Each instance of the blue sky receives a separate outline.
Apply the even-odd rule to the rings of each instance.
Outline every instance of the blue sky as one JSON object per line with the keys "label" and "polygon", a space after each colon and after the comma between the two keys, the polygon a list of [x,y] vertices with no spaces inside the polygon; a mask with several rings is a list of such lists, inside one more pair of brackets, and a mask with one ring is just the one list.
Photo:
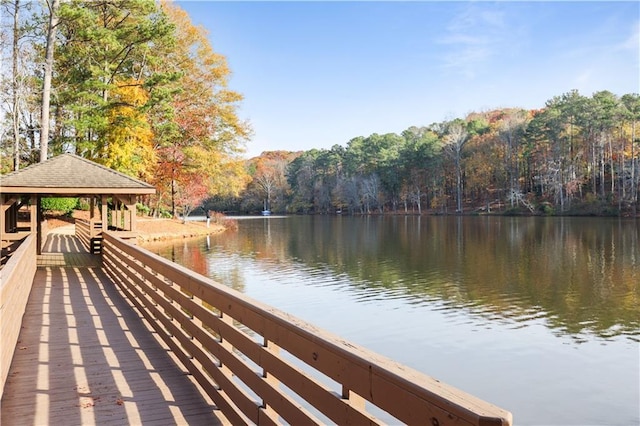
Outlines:
{"label": "blue sky", "polygon": [[232,72],[230,88],[245,95],[238,114],[251,122],[255,134],[247,144],[247,158],[268,150],[305,150],[346,144],[351,138],[376,133],[399,133],[413,125],[420,126],[464,116],[471,112],[505,107],[540,108],[551,98],[576,88],[585,96],[604,89],[619,95],[640,92],[640,2],[260,2],[187,1],[176,3],[189,13],[193,23],[207,28],[214,50],[226,56]]}

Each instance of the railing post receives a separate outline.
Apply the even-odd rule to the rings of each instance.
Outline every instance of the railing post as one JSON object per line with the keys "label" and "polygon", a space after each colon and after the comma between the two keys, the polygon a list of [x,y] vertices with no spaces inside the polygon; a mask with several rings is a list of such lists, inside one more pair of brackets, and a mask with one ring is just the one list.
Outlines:
{"label": "railing post", "polygon": [[[167,308],[164,308],[164,313],[171,323],[175,322],[175,318]],[[168,287],[174,287],[174,285],[173,281],[165,277],[163,278],[165,282]],[[174,301],[173,299],[169,297],[165,297],[167,301],[170,305],[174,305]],[[173,338],[174,336],[173,332],[169,330],[167,330],[168,335]],[[154,319],[158,320],[158,317]],[[145,293],[147,293],[146,290]],[[158,304],[155,305],[158,306]]]}
{"label": "railing post", "polygon": [[[263,369],[262,376],[267,383],[271,384],[274,388],[278,388],[280,383],[278,379],[270,373],[264,368]],[[275,356],[277,357],[280,352],[280,348],[274,342],[270,341],[265,338],[263,343],[263,347],[265,348]],[[263,409],[269,417],[273,418],[277,418],[278,416],[277,412],[270,407],[263,399],[262,402]]]}
{"label": "railing post", "polygon": [[361,396],[350,390],[343,385],[342,388],[342,398],[349,401],[351,406],[358,409],[365,410],[365,404],[366,400]]}
{"label": "railing post", "polygon": [[[219,358],[218,361],[221,373],[230,380],[232,381],[233,373],[228,366],[223,363]],[[231,343],[221,335],[220,338],[220,343],[223,349],[228,352],[233,354],[233,347]],[[232,317],[221,312],[219,314],[222,321],[232,327],[234,326]],[[219,382],[217,385],[222,388],[221,384]]]}

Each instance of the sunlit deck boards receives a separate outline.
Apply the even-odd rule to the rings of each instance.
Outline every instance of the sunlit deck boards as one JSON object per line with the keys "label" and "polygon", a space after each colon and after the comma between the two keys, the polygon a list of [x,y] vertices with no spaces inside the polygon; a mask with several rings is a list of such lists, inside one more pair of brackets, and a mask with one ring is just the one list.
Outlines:
{"label": "sunlit deck boards", "polygon": [[101,257],[93,255],[83,246],[81,242],[75,235],[75,229],[74,225],[70,225],[55,229],[48,235],[41,254],[37,257],[38,266],[85,267],[97,267],[101,266]]}
{"label": "sunlit deck boards", "polygon": [[83,424],[220,424],[220,417],[213,404],[200,393],[189,376],[172,361],[170,353],[155,339],[152,333],[100,268],[40,267],[36,274],[16,351],[2,401],[0,422],[3,426],[20,425],[62,424],[66,425]]}

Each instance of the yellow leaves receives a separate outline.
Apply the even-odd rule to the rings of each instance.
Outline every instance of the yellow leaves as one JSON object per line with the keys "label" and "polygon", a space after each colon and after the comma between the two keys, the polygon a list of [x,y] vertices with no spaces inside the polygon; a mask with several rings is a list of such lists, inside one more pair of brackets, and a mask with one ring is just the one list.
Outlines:
{"label": "yellow leaves", "polygon": [[239,102],[243,100],[243,96],[240,94],[236,92],[227,90],[220,90],[217,95],[217,99],[222,102],[227,102],[232,103]]}
{"label": "yellow leaves", "polygon": [[[143,106],[148,102],[149,96],[145,89],[142,86],[143,82],[130,79],[119,84],[113,96],[118,100],[124,104],[128,104],[130,108]],[[132,115],[135,112],[131,111]]]}
{"label": "yellow leaves", "polygon": [[[205,137],[217,137],[216,132],[223,128],[237,135],[236,141],[245,137],[249,134],[246,124],[240,125],[234,105],[243,99],[241,94],[227,89],[227,80],[230,73],[225,57],[214,51],[207,37],[207,32],[201,27],[194,26],[185,11],[165,0],[162,4],[162,8],[169,20],[176,26],[176,40],[180,50],[172,53],[172,59],[182,72],[183,76],[180,83],[186,90],[176,96],[174,103],[176,107],[176,120],[181,126],[186,138],[190,140]],[[202,129],[209,129],[208,135]],[[216,125],[212,126],[207,121],[212,122]]]}
{"label": "yellow leaves", "polygon": [[176,33],[177,45],[181,46],[181,50],[176,54],[181,57],[181,67],[188,67],[190,72],[187,76],[199,80],[205,77],[213,84],[222,86],[226,86],[226,79],[230,72],[224,56],[214,52],[209,42],[207,31],[202,27],[193,25],[189,16],[185,11],[169,2],[163,1],[161,5],[164,12],[172,23],[176,25]]}
{"label": "yellow leaves", "polygon": [[222,173],[215,176],[211,176],[209,182],[210,191],[214,194],[217,194],[227,196],[237,196],[244,190],[251,179],[244,166],[244,161],[240,160],[227,159],[219,164],[219,167]]}
{"label": "yellow leaves", "polygon": [[140,178],[147,178],[155,164],[155,153],[153,147],[153,133],[145,115],[140,109],[148,100],[149,95],[144,89],[139,81],[133,80],[119,82],[117,89],[111,94],[116,106],[111,109],[108,114],[108,121],[109,125],[105,135],[102,156],[105,160],[105,165],[127,174]]}
{"label": "yellow leaves", "polygon": [[234,158],[225,154],[220,151],[213,151],[203,147],[192,146],[182,149],[186,157],[184,164],[189,173],[195,173],[206,178],[205,183],[211,195],[238,195],[240,191],[244,189],[250,180],[250,178],[245,169],[243,160]]}

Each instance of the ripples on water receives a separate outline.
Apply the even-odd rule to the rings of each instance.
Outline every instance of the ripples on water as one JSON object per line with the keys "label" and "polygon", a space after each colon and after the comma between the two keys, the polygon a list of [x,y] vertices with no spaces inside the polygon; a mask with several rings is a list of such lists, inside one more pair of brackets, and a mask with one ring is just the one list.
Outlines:
{"label": "ripples on water", "polygon": [[[427,309],[447,315],[451,324],[479,321],[485,326],[495,322],[515,330],[525,328],[532,324],[546,323],[550,327],[555,327],[557,336],[570,335],[575,343],[587,342],[591,330],[598,329],[598,321],[591,317],[577,322],[571,327],[558,325],[558,314],[539,305],[529,305],[530,299],[521,293],[502,294],[488,287],[482,288],[483,296],[479,298],[469,299],[462,284],[443,280],[441,274],[434,271],[426,274],[420,271],[409,271],[391,281],[386,285],[369,274],[356,279],[345,273],[336,273],[334,268],[322,263],[309,266],[300,259],[294,258],[285,261],[267,258],[256,263],[256,253],[252,252],[242,255],[233,252],[225,251],[224,247],[219,246],[210,251],[208,269],[212,277],[222,283],[237,283],[239,272],[250,277],[253,286],[268,286],[271,281],[283,286],[307,290],[313,287],[326,287],[331,291],[348,295],[351,301],[360,304],[380,304],[391,305],[395,302],[400,302],[391,309]],[[620,324],[614,324],[608,328],[598,330],[596,337],[608,341],[617,336],[624,336],[635,342],[639,342],[640,330],[635,327],[630,328]],[[277,306],[288,306],[289,293],[285,291],[267,292],[267,298]],[[321,299],[306,298],[304,304],[325,304]],[[432,294],[424,289],[436,288],[438,293]],[[379,265],[382,269],[389,261],[381,260]],[[568,293],[567,298],[578,298],[579,295]],[[500,309],[490,302],[499,300]],[[586,311],[595,308],[588,306],[579,310]],[[239,291],[245,291],[243,283]]]}
{"label": "ripples on water", "polygon": [[155,250],[258,300],[276,307],[514,412],[516,424],[638,424],[640,313],[638,229],[634,222],[624,228],[605,221],[536,221],[505,218],[488,221],[440,219],[418,222],[294,218],[280,221],[264,220],[241,222],[239,233],[213,238],[208,249],[202,241]]}

